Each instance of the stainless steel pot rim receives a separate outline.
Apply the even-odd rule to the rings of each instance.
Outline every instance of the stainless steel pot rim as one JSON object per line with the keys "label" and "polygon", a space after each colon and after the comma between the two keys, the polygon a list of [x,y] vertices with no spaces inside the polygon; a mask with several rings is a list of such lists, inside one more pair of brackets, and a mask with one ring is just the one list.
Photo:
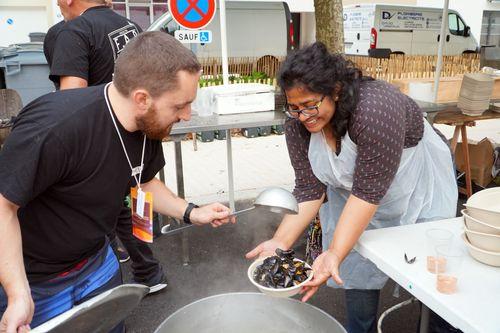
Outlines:
{"label": "stainless steel pot rim", "polygon": [[[249,292],[237,292],[233,293],[227,293],[214,295],[203,298],[195,301],[184,306],[173,313],[165,319],[159,327],[169,320],[173,317],[182,312],[188,307],[201,302],[211,299],[224,297],[230,295],[248,295],[260,297],[271,297],[261,293]],[[288,298],[278,298],[284,302],[291,302],[300,303],[304,306],[306,306],[318,311],[330,319],[338,323],[337,319],[332,316],[323,310],[319,308],[308,303],[302,302],[294,299]]]}

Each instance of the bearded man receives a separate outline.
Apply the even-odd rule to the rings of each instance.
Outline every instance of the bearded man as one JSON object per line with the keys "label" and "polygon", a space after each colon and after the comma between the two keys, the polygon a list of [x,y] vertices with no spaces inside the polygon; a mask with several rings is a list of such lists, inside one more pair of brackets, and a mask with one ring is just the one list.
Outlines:
{"label": "bearded man", "polygon": [[[108,235],[112,232],[123,205],[123,197],[132,190],[138,193],[135,215],[143,216],[139,211],[150,205],[156,212],[199,225],[210,224],[217,226],[229,222],[230,209],[218,203],[199,207],[176,196],[154,176],[165,164],[160,141],[168,135],[174,123],[190,119],[192,102],[195,98],[200,74],[200,66],[193,53],[169,35],[159,32],[147,32],[135,37],[124,49],[116,61],[113,81],[107,84],[78,89],[62,90],[42,96],[25,107],[17,118],[0,154],[0,290],[0,332],[22,332],[35,327],[93,296],[121,284],[118,260],[109,245]],[[122,324],[112,332],[123,332]]]}

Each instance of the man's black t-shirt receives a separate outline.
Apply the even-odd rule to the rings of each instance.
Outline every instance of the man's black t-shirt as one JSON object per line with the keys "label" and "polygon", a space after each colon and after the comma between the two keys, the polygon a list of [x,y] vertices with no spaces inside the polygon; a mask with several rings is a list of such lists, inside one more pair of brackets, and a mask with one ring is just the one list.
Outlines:
{"label": "man's black t-shirt", "polygon": [[50,67],[52,63],[53,56],[55,45],[55,44],[58,34],[64,25],[66,21],[60,21],[49,28],[46,35],[44,39],[43,48],[46,59],[49,66]]}
{"label": "man's black t-shirt", "polygon": [[[55,45],[58,34],[64,25],[66,21],[61,21],[50,27],[44,39],[43,48],[46,59],[50,69],[51,68]],[[59,88],[59,78],[54,76],[54,84],[57,90]]]}
{"label": "man's black t-shirt", "polygon": [[89,86],[111,82],[116,58],[130,40],[142,31],[139,26],[105,6],[96,6],[88,9],[80,16],[66,23],[58,34],[53,56],[52,65],[50,69],[50,79],[55,82],[62,76],[74,76],[87,80]]}
{"label": "man's black t-shirt", "polygon": [[[123,207],[123,199],[131,187],[136,185],[105,101],[103,85],[88,88],[66,90],[47,94],[32,102],[23,109],[16,120],[11,133],[0,153],[0,193],[10,201],[20,206],[18,213],[22,235],[25,268],[30,282],[45,281],[71,268],[77,263],[93,254],[104,245],[105,238],[115,227],[117,217]],[[142,175],[142,182],[150,181],[165,164],[160,141],[147,140],[144,160],[145,168]],[[143,138],[142,132],[128,132],[117,122],[133,167],[140,166]]]}

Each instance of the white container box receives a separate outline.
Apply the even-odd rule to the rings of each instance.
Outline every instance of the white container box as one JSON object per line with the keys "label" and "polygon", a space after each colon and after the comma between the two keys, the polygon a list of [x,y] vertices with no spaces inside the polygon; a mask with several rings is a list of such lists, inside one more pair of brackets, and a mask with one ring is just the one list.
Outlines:
{"label": "white container box", "polygon": [[253,112],[268,111],[274,110],[275,106],[274,87],[265,84],[253,83],[248,83],[244,84],[235,84],[207,87],[201,89],[203,92],[199,98],[208,99],[208,103],[205,99],[203,106],[211,108],[209,113],[226,114],[233,114]]}

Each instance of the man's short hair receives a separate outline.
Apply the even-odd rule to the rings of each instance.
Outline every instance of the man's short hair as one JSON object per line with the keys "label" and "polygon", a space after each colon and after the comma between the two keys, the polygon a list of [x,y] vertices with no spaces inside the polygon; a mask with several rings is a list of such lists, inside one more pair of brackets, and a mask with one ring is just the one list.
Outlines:
{"label": "man's short hair", "polygon": [[108,1],[106,0],[84,0],[85,2],[98,4],[99,5],[107,5],[108,3]]}
{"label": "man's short hair", "polygon": [[83,1],[97,4],[98,5],[105,5],[107,4],[106,0],[83,0]]}
{"label": "man's short hair", "polygon": [[167,91],[171,91],[177,87],[177,73],[180,71],[186,71],[193,74],[197,73],[201,70],[201,66],[193,53],[173,37],[163,32],[157,31],[152,32],[145,32],[140,34],[127,44],[123,51],[119,55],[115,64],[113,82],[119,92],[125,96],[129,96],[132,91],[141,88],[146,90],[154,97],[158,97]]}

